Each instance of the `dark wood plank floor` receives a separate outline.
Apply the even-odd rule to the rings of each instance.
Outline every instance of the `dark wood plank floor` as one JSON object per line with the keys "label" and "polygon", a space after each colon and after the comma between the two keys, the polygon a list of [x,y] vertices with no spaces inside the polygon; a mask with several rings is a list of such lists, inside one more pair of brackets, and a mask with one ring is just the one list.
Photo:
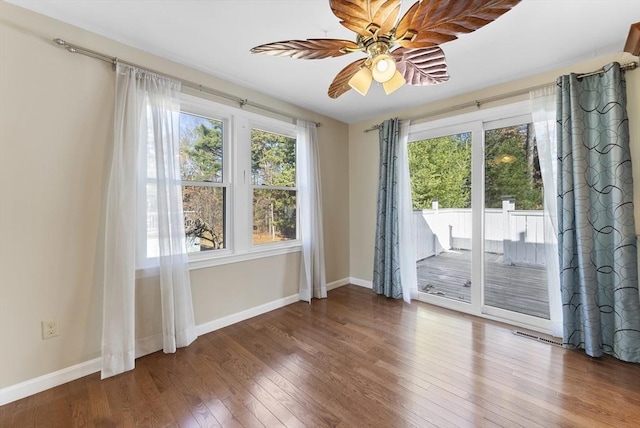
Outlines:
{"label": "dark wood plank floor", "polygon": [[[541,318],[549,319],[549,309],[546,270],[544,266],[514,265],[504,264],[502,255],[485,253],[485,304],[495,307]],[[463,250],[452,250],[418,261],[417,266],[418,287],[420,291],[470,303],[471,289],[471,252]]]}
{"label": "dark wood plank floor", "polygon": [[0,427],[144,426],[220,427],[499,427],[637,427],[640,420],[640,365],[621,362],[612,358],[592,359],[580,351],[571,351],[514,335],[510,327],[417,302],[410,304],[377,296],[365,288],[346,286],[329,292],[329,298],[312,304],[296,303],[200,337],[189,347],[168,356],[160,352],[138,359],[134,371],[102,381],[94,374],[0,408]]}

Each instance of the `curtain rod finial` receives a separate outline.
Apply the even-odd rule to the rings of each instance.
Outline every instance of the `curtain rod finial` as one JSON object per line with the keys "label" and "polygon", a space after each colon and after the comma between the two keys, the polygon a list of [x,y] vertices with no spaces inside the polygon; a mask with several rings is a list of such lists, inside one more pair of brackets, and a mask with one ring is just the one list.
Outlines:
{"label": "curtain rod finial", "polygon": [[65,46],[67,44],[65,40],[58,38],[52,40],[57,44],[61,46]]}

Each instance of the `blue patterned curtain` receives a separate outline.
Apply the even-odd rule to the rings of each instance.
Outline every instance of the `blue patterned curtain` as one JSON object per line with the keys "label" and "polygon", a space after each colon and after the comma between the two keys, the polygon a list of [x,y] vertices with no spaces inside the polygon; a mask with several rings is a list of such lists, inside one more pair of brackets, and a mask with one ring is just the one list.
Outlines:
{"label": "blue patterned curtain", "polygon": [[402,288],[400,272],[399,247],[398,198],[397,171],[398,167],[399,123],[397,118],[384,121],[379,130],[380,152],[379,181],[377,204],[377,213],[373,281],[373,292],[394,298],[402,298]]}
{"label": "blue patterned curtain", "polygon": [[579,78],[574,74],[559,77],[558,82],[557,104],[558,136],[558,240],[564,324],[564,343],[584,349],[589,356],[598,357],[606,353],[625,361],[640,362],[640,306],[638,290],[638,274],[632,192],[633,188],[626,103],[626,84],[618,62],[606,65],[604,74]]}

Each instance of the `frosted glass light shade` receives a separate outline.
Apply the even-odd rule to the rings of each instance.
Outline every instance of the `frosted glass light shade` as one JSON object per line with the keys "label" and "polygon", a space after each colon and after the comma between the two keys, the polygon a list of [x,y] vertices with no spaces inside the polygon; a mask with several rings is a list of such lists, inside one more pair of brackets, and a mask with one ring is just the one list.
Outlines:
{"label": "frosted glass light shade", "polygon": [[402,86],[407,82],[402,75],[396,70],[392,78],[386,82],[382,84],[384,90],[387,95],[391,94],[393,92]]}
{"label": "frosted glass light shade", "polygon": [[396,71],[396,66],[395,61],[390,55],[386,54],[380,54],[373,58],[371,66],[372,73],[373,79],[380,83],[384,83],[392,79]]}
{"label": "frosted glass light shade", "polygon": [[506,164],[515,162],[516,160],[515,156],[507,154],[506,154],[499,157],[499,162],[502,163],[506,163]]}
{"label": "frosted glass light shade", "polygon": [[366,95],[371,85],[372,81],[372,73],[370,69],[366,67],[362,67],[358,72],[354,74],[348,82],[348,85],[353,89],[362,95]]}

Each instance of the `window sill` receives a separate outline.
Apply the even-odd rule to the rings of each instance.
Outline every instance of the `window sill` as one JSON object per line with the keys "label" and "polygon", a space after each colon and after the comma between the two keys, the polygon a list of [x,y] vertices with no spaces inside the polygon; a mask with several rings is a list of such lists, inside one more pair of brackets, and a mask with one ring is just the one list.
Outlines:
{"label": "window sill", "polygon": [[[219,250],[212,254],[197,253],[189,257],[189,271],[194,270],[241,262],[293,253],[301,251],[302,247],[300,240],[296,240],[285,244],[263,244],[258,246],[252,247],[249,251],[241,253],[233,253],[228,250]],[[159,275],[159,270],[156,265],[151,267],[145,267],[136,269],[136,279],[148,278]]]}

